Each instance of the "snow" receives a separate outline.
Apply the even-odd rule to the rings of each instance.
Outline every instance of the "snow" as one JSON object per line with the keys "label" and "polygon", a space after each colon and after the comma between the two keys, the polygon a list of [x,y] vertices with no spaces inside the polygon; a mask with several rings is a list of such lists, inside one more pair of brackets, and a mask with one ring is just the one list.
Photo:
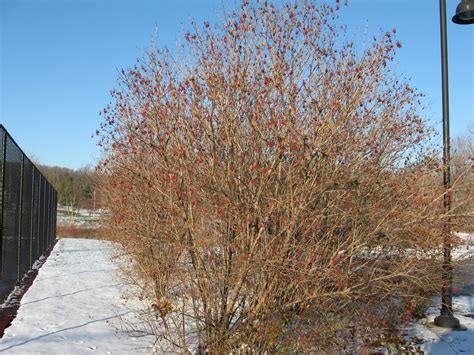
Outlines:
{"label": "snow", "polygon": [[[134,297],[125,302],[123,296],[133,294],[133,289],[121,277],[116,263],[111,260],[119,249],[114,243],[87,239],[61,239],[57,243],[50,256],[41,268],[33,284],[23,297],[17,316],[0,341],[0,352],[23,354],[86,354],[90,353],[113,354],[153,353],[158,351],[160,344],[153,345],[155,338],[142,333],[125,331],[124,327],[129,324],[140,325],[139,312],[145,310],[147,306]],[[435,327],[431,325],[435,316],[439,314],[440,302],[439,297],[435,297],[426,318],[412,323],[407,330],[409,338],[427,354],[474,354],[474,295],[468,293],[453,297],[454,314],[468,330],[464,331],[453,331]],[[472,262],[474,235],[463,234],[459,236],[463,242],[453,252],[457,257]],[[472,283],[468,280],[468,287]]]}
{"label": "snow", "polygon": [[138,311],[144,307],[138,300],[132,299],[125,303],[122,296],[131,291],[122,279],[112,258],[117,247],[111,242],[83,239],[61,239],[57,243],[50,256],[40,270],[32,286],[23,297],[17,316],[10,327],[6,329],[4,337],[0,341],[0,351],[23,354],[27,353],[44,354],[73,354],[89,353],[110,354],[153,353],[152,344],[154,337],[122,331],[123,325],[138,319]]}
{"label": "snow", "polygon": [[462,233],[455,233],[456,236],[460,238],[461,244],[453,249],[451,254],[453,259],[458,260],[474,257],[474,234]]}
{"label": "snow", "polygon": [[[29,275],[24,275],[22,281],[20,285],[16,285],[12,291],[10,293],[7,298],[0,307],[0,309],[6,309],[4,308],[14,307],[17,303],[17,299],[21,298],[21,296],[25,293],[25,289],[29,286],[24,283],[25,278],[29,277],[27,276]],[[33,264],[31,269],[34,270],[38,270],[44,263],[46,259],[45,255],[41,255]]]}
{"label": "snow", "polygon": [[425,354],[436,355],[465,354],[474,354],[474,296],[461,296],[453,298],[453,310],[455,316],[467,330],[462,331],[456,330],[452,330],[436,327],[432,325],[435,317],[439,315],[440,303],[439,297],[436,298],[428,311],[428,317],[412,324],[409,328],[409,338],[414,338],[422,343],[418,345]]}
{"label": "snow", "polygon": [[58,206],[57,215],[57,222],[58,226],[73,226],[89,228],[100,228],[100,223],[99,221],[101,217],[107,215],[108,211],[100,209],[96,210],[86,209],[75,209],[71,216],[68,212],[67,207],[63,206]]}
{"label": "snow", "polygon": [[[461,325],[468,329],[462,331],[445,329],[433,326],[434,319],[440,312],[441,302],[439,297],[435,297],[432,304],[428,309],[426,318],[410,325],[408,329],[408,338],[411,338],[417,344],[425,354],[436,355],[463,354],[474,354],[474,295],[472,291],[468,291],[453,297],[453,312],[455,317],[460,320]],[[474,234],[462,233],[456,233],[461,240],[461,244],[452,250],[453,259],[468,261],[464,266],[468,279],[462,282],[462,285],[472,286],[474,282],[472,271],[474,252]]]}

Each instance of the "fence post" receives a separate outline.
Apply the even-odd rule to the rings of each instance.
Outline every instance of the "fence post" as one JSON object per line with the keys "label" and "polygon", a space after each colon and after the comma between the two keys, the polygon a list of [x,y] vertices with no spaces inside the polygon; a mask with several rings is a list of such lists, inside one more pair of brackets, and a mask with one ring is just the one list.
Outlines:
{"label": "fence post", "polygon": [[45,177],[43,180],[42,192],[43,191],[42,195],[43,205],[42,226],[42,234],[43,232],[42,239],[42,243],[41,254],[45,251],[47,243],[46,241],[47,233],[46,226],[47,212],[47,202],[46,198],[47,188],[47,182]]}
{"label": "fence post", "polygon": [[41,215],[42,211],[41,200],[41,193],[42,179],[43,179],[38,170],[38,178],[39,176],[37,190],[38,190],[37,194],[38,202],[37,200],[38,205],[37,212],[37,224],[36,228],[37,235],[36,246],[37,244],[36,251],[36,257],[37,259],[40,255],[41,243],[41,227],[40,229],[41,223]]}
{"label": "fence post", "polygon": [[39,235],[38,228],[39,206],[39,185],[41,177],[37,168],[35,166],[35,185],[33,191],[33,206],[34,210],[33,223],[33,246],[32,257],[31,259],[33,264],[38,256],[38,247]]}
{"label": "fence post", "polygon": [[4,210],[5,188],[5,173],[6,163],[5,165],[6,157],[6,146],[7,136],[6,132],[0,124],[0,129],[2,137],[2,143],[1,166],[2,166],[0,179],[1,187],[1,194],[0,199],[1,197],[0,222],[0,280],[2,277],[2,269],[3,261],[2,263],[3,249],[3,228]]}
{"label": "fence post", "polygon": [[40,205],[41,205],[39,221],[39,233],[40,237],[39,242],[39,249],[38,256],[42,255],[41,254],[44,249],[44,217],[45,213],[44,194],[44,177],[42,177],[40,187]]}
{"label": "fence post", "polygon": [[49,247],[50,243],[50,229],[51,207],[50,191],[50,187],[51,186],[47,185],[47,206],[48,204],[47,211],[47,218],[46,222],[47,234],[46,242],[47,241],[45,250],[46,249]]}
{"label": "fence post", "polygon": [[18,232],[17,255],[17,280],[19,283],[21,276],[21,260],[22,256],[21,249],[21,241],[23,212],[23,203],[22,198],[23,200],[24,178],[24,166],[25,156],[26,155],[22,154],[21,164],[20,181],[19,207],[19,215]]}
{"label": "fence post", "polygon": [[53,241],[53,229],[54,211],[54,192],[52,187],[51,186],[50,193],[50,205],[51,215],[49,223],[50,229],[50,245]]}
{"label": "fence post", "polygon": [[34,235],[33,237],[34,225],[34,198],[35,176],[35,170],[34,166],[32,166],[31,173],[32,177],[31,188],[31,205],[30,226],[30,233],[29,237],[30,237],[29,241],[30,245],[29,252],[29,260],[28,264],[30,270],[32,267],[34,262],[32,256],[34,252],[33,249],[34,245],[33,241]]}
{"label": "fence post", "polygon": [[37,238],[36,245],[37,243],[36,254],[36,258],[40,257],[41,243],[41,227],[40,229],[41,223],[41,216],[43,208],[42,207],[41,190],[43,177],[39,174],[39,170],[38,173],[39,177],[38,184],[38,199],[37,220],[37,227],[36,225],[37,233]]}
{"label": "fence post", "polygon": [[57,191],[54,191],[54,211],[53,228],[53,234],[54,240],[56,240],[56,236],[57,218]]}

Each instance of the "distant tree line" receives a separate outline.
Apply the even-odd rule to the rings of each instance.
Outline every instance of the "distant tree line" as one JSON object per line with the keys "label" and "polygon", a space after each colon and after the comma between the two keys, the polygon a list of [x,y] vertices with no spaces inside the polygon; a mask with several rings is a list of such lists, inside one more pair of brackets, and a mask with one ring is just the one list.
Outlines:
{"label": "distant tree line", "polygon": [[94,200],[96,175],[94,169],[89,166],[83,167],[77,170],[57,166],[37,165],[40,170],[58,192],[58,202],[60,205],[67,206],[72,213],[80,208],[94,208]]}

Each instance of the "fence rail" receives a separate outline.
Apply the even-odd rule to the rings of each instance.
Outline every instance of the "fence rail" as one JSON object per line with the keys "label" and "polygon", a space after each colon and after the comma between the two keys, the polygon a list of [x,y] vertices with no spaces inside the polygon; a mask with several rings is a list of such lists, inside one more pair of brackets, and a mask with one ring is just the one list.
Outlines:
{"label": "fence rail", "polygon": [[57,192],[37,168],[23,152],[3,126],[0,125],[0,257],[0,280],[1,284],[16,283],[31,268],[36,259],[44,253],[56,238],[56,214]]}

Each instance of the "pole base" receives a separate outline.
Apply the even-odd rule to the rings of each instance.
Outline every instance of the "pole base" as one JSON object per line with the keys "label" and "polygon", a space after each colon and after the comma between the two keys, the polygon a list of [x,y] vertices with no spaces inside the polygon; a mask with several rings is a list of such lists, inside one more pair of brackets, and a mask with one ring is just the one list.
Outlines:
{"label": "pole base", "polygon": [[448,315],[440,315],[435,318],[433,324],[438,327],[451,329],[452,330],[467,330],[466,326],[461,325],[459,320],[452,315],[446,314]]}

